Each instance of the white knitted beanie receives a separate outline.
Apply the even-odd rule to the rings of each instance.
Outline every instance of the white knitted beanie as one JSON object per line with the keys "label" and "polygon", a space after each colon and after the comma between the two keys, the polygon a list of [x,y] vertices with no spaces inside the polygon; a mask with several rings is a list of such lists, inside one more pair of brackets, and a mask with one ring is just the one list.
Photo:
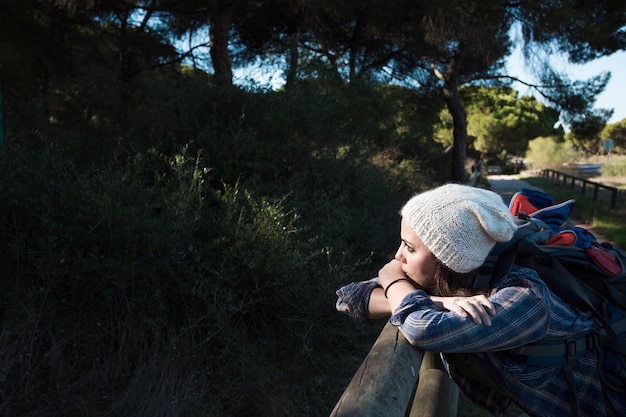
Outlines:
{"label": "white knitted beanie", "polygon": [[448,184],[417,195],[410,199],[401,210],[401,214],[423,242],[438,259],[449,268],[460,273],[467,273],[481,266],[490,251],[496,243],[510,240],[517,227],[513,218],[500,196],[493,192],[484,189],[456,184]]}

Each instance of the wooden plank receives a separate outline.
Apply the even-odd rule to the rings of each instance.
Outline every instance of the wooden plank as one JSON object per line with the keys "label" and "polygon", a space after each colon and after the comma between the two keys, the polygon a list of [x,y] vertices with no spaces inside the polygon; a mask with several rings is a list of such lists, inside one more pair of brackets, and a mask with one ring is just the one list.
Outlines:
{"label": "wooden plank", "polygon": [[330,415],[332,417],[406,417],[419,377],[419,372],[424,354],[422,350],[410,345],[397,328],[388,322],[354,376]]}

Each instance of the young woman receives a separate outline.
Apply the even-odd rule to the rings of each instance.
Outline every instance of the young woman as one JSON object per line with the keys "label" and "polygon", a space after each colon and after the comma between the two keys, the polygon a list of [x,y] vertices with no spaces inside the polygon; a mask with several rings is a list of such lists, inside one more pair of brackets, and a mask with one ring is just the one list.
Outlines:
{"label": "young woman", "polygon": [[[624,395],[626,371],[613,352],[593,347],[570,363],[575,383],[575,401],[562,365],[532,365],[515,356],[514,349],[530,343],[556,341],[601,329],[601,324],[589,314],[581,312],[564,302],[547,288],[534,271],[516,266],[484,294],[472,288],[473,277],[495,243],[510,240],[516,228],[513,218],[499,196],[491,191],[454,184],[449,184],[414,196],[401,210],[400,246],[394,258],[380,270],[377,278],[359,283],[353,283],[338,290],[337,309],[364,322],[391,315],[390,322],[400,329],[410,343],[427,351],[441,352],[452,378],[468,397],[497,415],[506,409],[511,400],[531,416],[622,416],[626,415],[626,399]],[[469,374],[466,359],[479,361],[488,380]],[[600,369],[611,376],[615,389],[609,389],[601,382]]]}

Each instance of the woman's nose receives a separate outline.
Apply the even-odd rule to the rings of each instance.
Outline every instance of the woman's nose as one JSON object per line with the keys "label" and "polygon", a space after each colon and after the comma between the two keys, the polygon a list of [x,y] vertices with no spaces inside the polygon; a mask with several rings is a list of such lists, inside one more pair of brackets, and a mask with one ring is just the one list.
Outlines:
{"label": "woman's nose", "polygon": [[399,247],[394,257],[395,259],[400,261],[403,262],[404,260],[403,254],[402,252],[403,246],[403,242]]}

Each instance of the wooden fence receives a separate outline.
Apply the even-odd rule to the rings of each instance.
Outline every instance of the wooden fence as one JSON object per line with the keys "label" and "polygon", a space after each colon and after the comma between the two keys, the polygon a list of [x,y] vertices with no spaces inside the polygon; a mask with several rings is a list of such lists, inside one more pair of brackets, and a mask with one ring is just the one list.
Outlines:
{"label": "wooden fence", "polygon": [[425,352],[409,344],[400,331],[388,322],[337,403],[330,416],[337,417],[452,417],[457,415],[458,401],[458,387],[451,381],[443,367],[438,353]]}
{"label": "wooden fence", "polygon": [[569,185],[571,189],[580,189],[584,196],[588,187],[593,190],[593,200],[598,202],[601,191],[609,196],[610,200],[610,204],[613,209],[617,203],[618,194],[620,194],[620,190],[616,188],[592,181],[587,180],[583,178],[570,175],[562,172],[549,169],[542,170],[542,177],[551,179],[557,184],[565,186]]}

